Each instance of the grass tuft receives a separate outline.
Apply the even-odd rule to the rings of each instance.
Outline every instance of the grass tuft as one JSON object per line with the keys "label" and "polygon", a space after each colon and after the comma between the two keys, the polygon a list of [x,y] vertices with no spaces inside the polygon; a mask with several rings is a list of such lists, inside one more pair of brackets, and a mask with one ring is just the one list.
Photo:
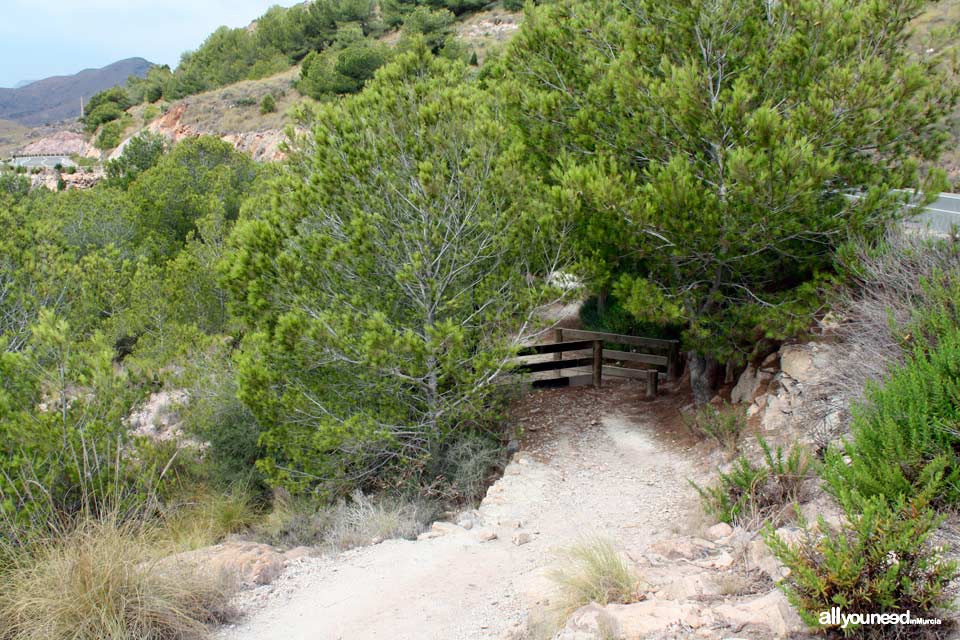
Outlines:
{"label": "grass tuft", "polygon": [[582,541],[561,553],[565,565],[553,572],[550,577],[560,587],[561,593],[559,608],[565,617],[582,607],[593,602],[603,605],[614,603],[628,604],[640,601],[639,590],[640,580],[635,570],[619,552],[611,541],[600,537]]}
{"label": "grass tuft", "polygon": [[235,587],[227,577],[184,566],[161,566],[157,564],[162,551],[156,545],[154,532],[140,524],[123,524],[114,519],[86,522],[57,538],[39,542],[8,558],[11,563],[3,573],[0,594],[0,640],[191,640],[205,637],[210,624],[226,620],[230,614],[228,603]]}

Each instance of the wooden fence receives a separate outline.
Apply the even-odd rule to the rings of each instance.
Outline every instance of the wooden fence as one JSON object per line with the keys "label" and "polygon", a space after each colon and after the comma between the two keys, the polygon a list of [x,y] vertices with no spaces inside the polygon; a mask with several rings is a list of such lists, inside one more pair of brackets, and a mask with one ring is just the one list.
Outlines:
{"label": "wooden fence", "polygon": [[[555,357],[552,361],[522,362],[515,368],[517,372],[531,374],[554,371],[558,372],[557,377],[536,379],[530,383],[535,388],[556,387],[590,383],[599,389],[604,376],[640,379],[645,381],[647,398],[656,397],[661,373],[656,367],[664,369],[667,378],[676,379],[679,369],[679,341],[570,329],[555,329],[555,343],[526,347],[517,354],[522,357],[551,354]],[[648,366],[643,369],[620,366],[626,363],[636,363]],[[578,375],[563,375],[565,369]],[[619,347],[615,349],[606,348],[608,343]]]}

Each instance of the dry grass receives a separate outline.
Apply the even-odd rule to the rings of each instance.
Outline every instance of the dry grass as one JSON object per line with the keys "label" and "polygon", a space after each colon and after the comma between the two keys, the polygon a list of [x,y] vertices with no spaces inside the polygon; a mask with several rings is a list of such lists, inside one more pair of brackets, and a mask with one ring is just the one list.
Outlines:
{"label": "dry grass", "polygon": [[815,441],[822,447],[847,430],[850,418],[849,407],[862,399],[868,382],[881,380],[891,369],[902,361],[905,354],[902,330],[910,325],[919,311],[929,307],[934,299],[925,284],[936,275],[960,274],[960,249],[955,242],[939,241],[895,227],[888,233],[883,250],[861,246],[850,268],[856,277],[853,285],[835,296],[834,311],[843,321],[834,331],[843,341],[843,353],[834,366],[844,375],[833,376],[826,382],[804,392],[820,401],[804,403],[802,418],[813,427]]}
{"label": "dry grass", "polygon": [[303,546],[315,546],[337,551],[367,545],[377,541],[396,538],[414,539],[438,516],[437,504],[426,501],[384,496],[372,497],[356,492],[349,501],[344,500],[332,505],[319,505],[308,499],[295,499],[280,495],[275,499],[273,510],[254,528],[257,537],[271,544],[288,547]]}
{"label": "dry grass", "polygon": [[0,120],[0,159],[4,159],[10,156],[26,143],[30,129],[13,121],[5,120]]}
{"label": "dry grass", "polygon": [[165,543],[169,545],[172,552],[197,549],[215,544],[223,540],[226,536],[247,530],[256,522],[258,515],[252,499],[248,493],[240,488],[226,493],[210,492],[204,491],[197,495],[182,500],[168,509],[164,519],[164,525],[159,534]]}
{"label": "dry grass", "polygon": [[591,538],[583,541],[562,552],[561,557],[565,564],[550,575],[551,579],[558,585],[560,592],[558,610],[565,618],[581,607],[594,602],[603,605],[614,603],[627,604],[639,601],[639,578],[634,568],[621,554],[610,540],[602,538]]}
{"label": "dry grass", "polygon": [[162,551],[155,544],[155,532],[138,524],[120,524],[114,518],[101,521],[89,521],[58,538],[38,543],[14,556],[3,575],[0,596],[0,637],[4,640],[187,640],[204,638],[210,624],[229,618],[228,601],[233,592],[233,583],[226,577],[199,571],[195,568],[156,565]]}

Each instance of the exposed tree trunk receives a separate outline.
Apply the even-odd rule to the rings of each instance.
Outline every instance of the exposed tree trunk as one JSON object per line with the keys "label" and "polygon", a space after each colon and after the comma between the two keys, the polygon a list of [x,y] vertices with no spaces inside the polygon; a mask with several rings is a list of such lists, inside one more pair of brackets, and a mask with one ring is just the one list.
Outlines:
{"label": "exposed tree trunk", "polygon": [[709,402],[712,396],[712,386],[710,378],[710,363],[708,358],[696,352],[692,351],[688,353],[687,364],[689,368],[691,389],[692,389],[695,403],[699,405],[705,404]]}
{"label": "exposed tree trunk", "polygon": [[598,314],[603,315],[601,314],[606,313],[609,294],[609,286],[605,284],[600,289],[597,294],[597,306]]}

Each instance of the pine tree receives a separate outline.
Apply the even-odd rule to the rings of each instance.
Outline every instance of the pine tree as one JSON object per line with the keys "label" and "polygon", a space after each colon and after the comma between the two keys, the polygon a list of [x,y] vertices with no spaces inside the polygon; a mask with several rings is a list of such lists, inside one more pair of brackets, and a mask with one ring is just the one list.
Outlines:
{"label": "pine tree", "polygon": [[[623,4],[592,1],[543,6],[530,13],[502,63],[503,95],[523,133],[533,167],[552,176],[555,206],[572,216],[583,273],[599,293],[611,292],[640,320],[682,324],[696,400],[709,401],[712,363],[745,358],[744,349],[761,337],[783,338],[805,326],[816,302],[817,281],[830,272],[834,251],[851,235],[879,230],[898,207],[891,189],[921,187],[917,161],[935,159],[944,141],[944,119],[956,103],[957,89],[947,70],[948,49],[917,56],[907,49],[909,23],[927,4],[921,0],[758,2],[735,0],[632,0]],[[938,187],[940,174],[933,171],[926,188]],[[844,196],[853,192],[867,196],[855,202]]]}

